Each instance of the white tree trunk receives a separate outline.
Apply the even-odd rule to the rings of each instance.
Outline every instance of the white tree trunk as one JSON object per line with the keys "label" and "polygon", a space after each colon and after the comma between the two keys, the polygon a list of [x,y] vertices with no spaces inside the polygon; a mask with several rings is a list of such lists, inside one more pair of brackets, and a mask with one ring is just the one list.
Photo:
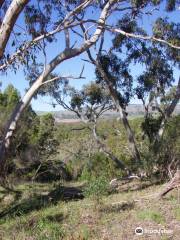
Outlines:
{"label": "white tree trunk", "polygon": [[[0,27],[0,59],[3,57],[4,51],[10,36],[15,23],[18,17],[26,5],[29,1],[30,0],[13,0],[8,8],[4,17],[2,23]],[[2,1],[2,3],[0,5],[3,4],[4,1]]]}
{"label": "white tree trunk", "polygon": [[[16,107],[13,112],[8,123],[4,134],[3,139],[0,145],[0,176],[2,176],[2,174],[5,168],[7,158],[6,157],[11,143],[11,139],[14,134],[15,130],[16,130],[17,124],[21,116],[25,109],[29,104],[31,100],[35,94],[44,83],[49,74],[61,63],[66,60],[74,57],[79,55],[88,49],[97,42],[103,31],[105,22],[111,7],[116,1],[117,0],[109,0],[104,7],[99,18],[96,30],[90,39],[86,40],[79,48],[67,48],[62,52],[55,57],[50,63],[45,66],[45,70],[42,73],[37,79],[27,92],[23,98],[20,102]],[[22,0],[24,3],[25,1]]]}

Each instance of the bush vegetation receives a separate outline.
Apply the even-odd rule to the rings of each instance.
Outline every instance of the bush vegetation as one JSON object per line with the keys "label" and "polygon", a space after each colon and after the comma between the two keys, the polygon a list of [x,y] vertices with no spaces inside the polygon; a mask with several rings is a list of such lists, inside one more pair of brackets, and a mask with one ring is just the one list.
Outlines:
{"label": "bush vegetation", "polygon": [[[118,168],[110,158],[103,153],[95,141],[89,128],[82,123],[60,124],[56,124],[52,114],[48,114],[39,116],[29,107],[24,114],[24,116],[19,124],[19,129],[16,133],[9,156],[10,162],[8,166],[8,172],[11,178],[18,179],[20,174],[23,180],[55,181],[62,178],[68,180],[77,180],[90,181],[92,179],[104,176],[108,179],[119,178],[127,174],[123,170]],[[137,166],[129,151],[126,133],[121,122],[111,119],[107,120],[99,119],[97,126],[98,134],[103,141],[111,150],[112,154],[122,161],[135,175],[137,168],[145,176],[150,178],[154,176],[160,179],[167,179],[169,172],[175,168],[179,158],[180,138],[180,116],[173,116],[169,122],[167,122],[162,140],[154,144],[146,131],[152,132],[152,124],[146,122],[143,117],[135,118],[130,119],[130,123],[135,134],[137,143],[141,156],[141,161]],[[0,95],[1,121],[1,136],[3,133],[3,123],[8,118],[10,109],[18,102],[19,95],[16,89],[9,85],[6,90]],[[155,129],[156,122],[154,120],[153,124]]]}

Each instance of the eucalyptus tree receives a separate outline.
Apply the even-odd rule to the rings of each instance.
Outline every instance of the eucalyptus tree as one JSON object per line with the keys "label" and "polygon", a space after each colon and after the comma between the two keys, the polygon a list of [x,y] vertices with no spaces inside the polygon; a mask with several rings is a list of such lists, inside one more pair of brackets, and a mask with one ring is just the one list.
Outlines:
{"label": "eucalyptus tree", "polygon": [[[0,58],[0,70],[8,74],[8,69],[12,69],[16,72],[21,67],[30,72],[33,65],[35,70],[31,73],[32,79],[30,82],[30,87],[14,109],[6,127],[0,149],[0,159],[1,173],[6,162],[6,155],[10,146],[11,140],[18,122],[24,111],[34,96],[38,94],[43,87],[48,84],[63,80],[62,74],[55,74],[55,69],[63,62],[81,54],[96,44],[102,34],[106,31],[118,34],[128,39],[133,38],[137,40],[156,41],[174,50],[169,50],[171,55],[176,54],[175,50],[180,49],[178,41],[173,41],[169,34],[159,36],[151,36],[139,34],[126,30],[119,25],[113,25],[111,16],[116,12],[120,13],[117,18],[121,19],[125,15],[129,14],[132,18],[138,18],[145,13],[148,7],[152,7],[161,3],[161,1],[133,1],[107,0],[63,1],[54,0],[50,1],[43,0],[33,1],[13,0],[12,2],[8,1],[0,1],[1,20],[0,31],[1,35]],[[51,60],[47,53],[47,47],[51,46],[51,43],[57,44],[59,52],[55,52]],[[167,5],[170,10],[174,9],[177,5],[177,1],[168,0]],[[86,35],[81,31],[81,24],[84,24]],[[91,17],[90,12],[96,10],[95,16]],[[85,36],[84,39],[77,37],[77,33]],[[60,44],[63,47],[59,49]],[[73,34],[75,37],[75,43],[74,41]]]}
{"label": "eucalyptus tree", "polygon": [[98,135],[97,125],[103,114],[109,110],[113,110],[114,107],[110,97],[106,89],[103,84],[99,84],[92,82],[89,84],[83,86],[81,90],[77,90],[69,85],[65,85],[62,90],[59,88],[55,90],[53,94],[58,104],[59,104],[65,109],[75,113],[78,118],[83,122],[90,131],[94,139],[100,150],[104,153],[115,163],[117,167],[121,168],[123,170],[127,170],[125,163],[117,158],[111,151],[103,142],[103,140],[99,134]]}
{"label": "eucalyptus tree", "polygon": [[179,101],[180,97],[180,79],[177,84],[178,85],[174,85],[175,80],[173,74],[173,69],[171,64],[167,60],[167,56],[164,55],[164,53],[156,48],[151,48],[153,49],[149,49],[151,53],[146,59],[147,66],[145,71],[137,78],[137,82],[136,93],[138,97],[142,101],[145,111],[145,117],[143,126],[144,130],[148,136],[150,141],[155,144],[162,139],[165,127],[166,124],[171,117]]}
{"label": "eucalyptus tree", "polygon": [[[114,44],[116,52],[121,52],[125,46],[127,50],[127,57],[126,62],[140,65],[142,70],[134,80],[136,82],[136,86],[134,89],[134,93],[142,102],[145,112],[143,127],[150,141],[155,144],[162,139],[165,126],[172,115],[179,101],[180,95],[180,80],[174,78],[174,74],[179,66],[179,50],[175,50],[164,45],[158,42],[147,42],[142,39],[141,41],[124,39],[121,35],[117,35],[114,40]],[[166,19],[158,18],[155,23],[153,28],[154,36],[160,37],[163,35],[174,43],[180,44],[180,36],[179,32],[180,24],[168,22]],[[136,22],[130,22],[132,23],[125,26],[137,34],[142,34],[142,29],[139,29]],[[156,116],[153,112],[157,112]],[[171,91],[171,97],[169,96]]]}
{"label": "eucalyptus tree", "polygon": [[27,4],[28,4],[29,0],[14,0],[10,2],[5,0],[1,0],[0,3],[0,8],[1,14],[4,14],[3,19],[1,19],[0,30],[0,59],[3,58],[5,50],[7,44],[13,29],[19,16]]}
{"label": "eucalyptus tree", "polygon": [[134,134],[129,123],[127,116],[126,108],[131,98],[132,94],[132,77],[128,70],[127,64],[122,61],[114,54],[102,54],[101,49],[97,58],[98,59],[94,59],[90,51],[91,50],[87,50],[90,62],[95,66],[96,70],[97,82],[104,83],[119,114],[125,128],[128,138],[129,147],[133,158],[138,165],[140,162],[140,154],[137,147],[135,139]]}
{"label": "eucalyptus tree", "polygon": [[[45,10],[49,14],[44,15],[41,10],[41,6],[38,4],[28,6],[25,10],[25,18],[29,34],[33,37],[30,41],[23,43],[12,56],[8,55],[2,64],[2,69],[4,69],[10,65],[15,63],[14,67],[17,68],[17,61],[25,64],[29,66],[32,62],[37,67],[35,72],[33,73],[35,78],[29,89],[14,110],[8,123],[6,129],[0,149],[0,159],[2,171],[6,161],[6,155],[10,146],[11,139],[16,129],[17,123],[23,112],[30,102],[33,97],[43,85],[52,81],[63,79],[59,76],[50,79],[48,78],[54,69],[62,62],[80,54],[97,42],[103,30],[107,18],[112,7],[117,2],[114,0],[109,0],[101,6],[100,3],[100,15],[97,21],[95,30],[90,38],[80,43],[80,46],[76,47],[74,43],[71,42],[69,30],[70,26],[72,28],[80,24],[83,19],[84,11],[87,7],[92,7],[95,1],[89,0],[81,2],[73,2],[67,5],[65,0],[63,5],[53,0],[50,4],[43,1]],[[47,42],[53,41],[51,36],[60,31],[64,31],[65,37],[65,49],[60,51],[48,64],[45,49]],[[35,42],[38,42],[43,39],[42,53],[43,51],[45,59],[44,65],[38,64],[35,58],[38,51],[37,48],[42,48]],[[53,19],[54,11],[57,10],[57,17],[53,23],[53,29],[51,32],[47,32],[49,22]],[[33,48],[35,54],[28,53]],[[52,6],[55,8],[52,10]],[[14,45],[13,41],[11,45]]]}
{"label": "eucalyptus tree", "polygon": [[[177,81],[177,85],[173,85],[175,80],[173,75],[172,59],[162,51],[154,47],[153,49],[149,49],[152,53],[147,57],[145,57],[146,62],[147,66],[145,71],[139,76],[137,80],[138,84],[136,90],[139,99],[141,99],[144,106],[145,112],[144,122],[143,122],[142,126],[145,133],[148,137],[150,141],[150,150],[153,151],[154,156],[154,160],[159,168],[163,168],[162,173],[167,173],[167,171],[170,171],[169,167],[173,167],[177,169],[172,169],[175,174],[167,186],[163,190],[160,195],[161,197],[173,189],[179,186],[180,182],[179,165],[179,161],[178,156],[173,155],[169,152],[164,154],[164,160],[159,161],[159,157],[158,156],[161,150],[166,143],[166,139],[165,131],[171,119],[175,109],[179,101],[180,97],[180,77]],[[170,155],[167,158],[166,154]],[[172,143],[170,141],[169,145]]]}
{"label": "eucalyptus tree", "polygon": [[[133,80],[137,83],[133,93],[142,101],[145,111],[143,128],[150,141],[150,144],[154,145],[153,149],[156,149],[156,153],[160,151],[160,147],[159,142],[163,142],[163,136],[165,127],[172,115],[179,101],[180,95],[180,80],[174,78],[174,73],[179,66],[179,48],[175,49],[161,43],[161,41],[148,42],[146,37],[139,39],[140,36],[147,34],[143,29],[139,28],[136,21],[129,21],[125,18],[119,22],[120,28],[124,27],[124,31],[130,32],[129,37],[133,35],[139,36],[138,38],[126,38],[118,33],[114,39],[114,52],[121,54],[126,48],[126,62],[130,64],[136,64],[142,68],[141,73]],[[180,24],[171,22],[166,19],[158,18],[155,22],[153,28],[153,35],[155,39],[162,37],[170,42],[180,45]],[[178,170],[172,180],[162,192],[161,196],[168,192],[167,189],[172,189],[178,186],[179,182],[178,176],[180,175]],[[156,116],[152,110],[156,110]],[[176,167],[179,168],[179,162]],[[157,158],[157,155],[153,157]],[[176,79],[177,85],[175,82]]]}
{"label": "eucalyptus tree", "polygon": [[[103,47],[103,37],[95,58],[88,48],[87,52],[90,62],[96,66],[96,73],[100,80],[105,82],[115,104],[120,113],[124,113],[125,126],[129,126],[126,129],[130,130],[129,139],[136,159],[139,159],[139,153],[135,142],[133,133],[128,123],[125,110],[130,98],[134,95],[141,99],[145,110],[145,121],[144,125],[150,140],[153,141],[157,150],[157,141],[163,141],[163,134],[166,124],[172,115],[179,101],[180,95],[180,80],[178,81],[177,86],[174,86],[174,80],[173,73],[179,65],[179,47],[175,48],[171,45],[175,43],[178,47],[180,45],[179,24],[177,23],[170,22],[166,19],[158,18],[155,22],[152,30],[153,32],[152,42],[146,40],[150,40],[150,39],[145,30],[139,27],[137,21],[126,15],[119,20],[116,27],[110,31],[117,34],[113,40],[113,45],[108,52]],[[142,65],[142,70],[140,75],[137,79],[132,77],[128,72],[128,67],[132,67],[132,64]],[[150,106],[159,113],[158,117],[153,115],[149,110]],[[169,185],[175,187],[178,182],[177,178],[178,174],[175,174],[175,181]],[[162,38],[169,42],[167,44],[163,44]],[[153,130],[150,125],[153,121],[155,124]],[[173,93],[170,99],[169,92],[173,90]],[[125,86],[125,94],[123,97],[123,88]],[[125,58],[123,55],[124,51],[126,54]],[[166,10],[173,10],[171,7]],[[133,88],[135,82],[137,86]],[[125,80],[123,83],[123,77]]]}
{"label": "eucalyptus tree", "polygon": [[[138,16],[142,14],[141,10],[134,9],[133,15],[124,14],[113,26],[106,26],[107,29],[115,35],[112,42],[112,45],[108,50],[104,43],[106,39],[105,38],[105,32],[99,44],[99,48],[94,55],[90,49],[87,49],[88,61],[94,65],[96,69],[96,74],[99,80],[104,82],[119,113],[127,133],[130,151],[136,163],[140,163],[140,154],[136,142],[135,137],[128,120],[127,115],[126,108],[132,98],[136,93],[133,87],[136,81],[136,79],[132,77],[129,70],[133,61],[134,64],[139,63],[143,65],[146,60],[147,65],[148,65],[146,57],[151,57],[150,48],[147,55],[148,47],[152,46],[152,48],[156,46],[163,50],[161,51],[168,56],[168,61],[173,61],[174,64],[177,64],[179,60],[179,24],[169,23],[166,19],[158,18],[153,26],[153,36],[149,37],[145,30],[138,26]],[[178,86],[177,91],[176,98],[166,111],[169,116],[171,115],[178,101]],[[168,1],[166,7],[166,11],[174,11],[177,2]],[[84,37],[88,37],[85,27],[81,23],[81,28],[84,33]],[[164,119],[161,122],[161,128],[159,129],[159,133],[163,131]],[[139,84],[136,91],[142,91]],[[152,14],[152,12],[147,10],[146,14]],[[147,6],[145,2],[143,8]],[[121,9],[117,9],[117,11],[121,11]],[[171,82],[173,82],[173,78],[171,78]],[[156,8],[151,11],[157,10]]]}
{"label": "eucalyptus tree", "polygon": [[[163,101],[168,90],[173,86],[174,82],[174,78],[173,73],[179,65],[179,50],[171,48],[167,45],[165,45],[158,41],[148,42],[146,38],[139,39],[135,38],[134,39],[125,37],[121,34],[117,34],[113,40],[114,51],[121,56],[121,53],[126,49],[126,57],[125,61],[129,66],[136,65],[143,70],[140,72],[138,78],[134,77],[134,81],[137,85],[134,89],[134,93],[142,102],[144,107],[145,113],[145,119],[152,116],[149,112],[149,108],[153,103],[153,107],[157,109],[161,116],[161,123],[158,130],[157,135],[162,135],[163,131],[163,127],[165,122],[172,114],[179,100],[180,94],[179,85],[179,81],[172,102],[166,105],[166,109],[161,109],[160,104],[161,100]],[[152,29],[155,39],[162,37],[170,42],[175,43],[178,45],[180,44],[180,24],[178,23],[169,22],[167,19],[158,18],[155,22]],[[147,35],[146,31],[138,26],[137,21],[134,20],[130,21],[127,15],[118,22],[118,26],[122,29],[127,32],[131,32],[130,36],[134,35],[138,36]],[[172,10],[170,2],[168,10]]]}

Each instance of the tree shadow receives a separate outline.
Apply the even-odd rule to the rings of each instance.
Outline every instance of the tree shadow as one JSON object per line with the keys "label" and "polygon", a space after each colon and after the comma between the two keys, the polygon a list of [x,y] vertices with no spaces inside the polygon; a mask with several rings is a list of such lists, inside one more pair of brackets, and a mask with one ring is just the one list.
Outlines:
{"label": "tree shadow", "polygon": [[65,218],[65,217],[62,213],[58,214],[60,213],[54,215],[50,215],[46,216],[46,219],[51,222],[62,222]]}
{"label": "tree shadow", "polygon": [[18,202],[19,196],[15,199],[16,200],[12,203],[2,211],[0,213],[0,218],[9,217],[21,216],[22,215],[27,214],[35,210],[39,210],[48,206],[57,204],[60,200],[61,201],[79,200],[84,198],[83,192],[80,188],[74,187],[68,187],[60,186],[46,195],[38,194],[34,193],[29,199],[24,199],[20,202]]}

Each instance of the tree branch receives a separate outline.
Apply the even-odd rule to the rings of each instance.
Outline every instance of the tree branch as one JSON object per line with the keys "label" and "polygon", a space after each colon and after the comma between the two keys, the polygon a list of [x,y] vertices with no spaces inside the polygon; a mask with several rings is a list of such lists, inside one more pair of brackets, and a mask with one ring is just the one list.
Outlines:
{"label": "tree branch", "polygon": [[[91,22],[96,24],[100,27],[102,26],[107,30],[115,33],[119,33],[128,37],[153,41],[156,41],[167,45],[171,47],[176,49],[180,49],[180,47],[173,44],[163,39],[156,38],[152,36],[137,35],[132,33],[128,33],[120,29],[114,28],[112,26],[106,25],[102,22],[91,19],[75,22],[74,21],[73,16],[74,16],[87,7],[94,1],[92,0],[87,0],[80,5],[71,12],[65,17],[64,21],[57,26],[55,30],[49,32],[41,35],[34,39],[34,40],[27,42],[20,47],[15,53],[11,55],[5,63],[0,66],[0,70],[3,70],[11,64],[18,59],[19,56],[29,48],[35,45],[40,41],[43,39],[53,35],[62,31],[63,30],[75,27],[83,23]],[[107,2],[111,4],[112,4],[111,1]],[[112,2],[116,2],[117,1],[112,1]]]}
{"label": "tree branch", "polygon": [[80,75],[76,77],[72,75],[64,76],[58,76],[53,78],[49,80],[47,80],[41,84],[41,86],[55,81],[58,80],[62,80],[66,79],[64,80],[73,79],[87,79],[84,77],[82,77],[82,70],[80,74]]}
{"label": "tree branch", "polygon": [[[25,43],[21,46],[19,48],[15,53],[11,55],[5,63],[0,66],[0,70],[2,70],[6,69],[6,67],[14,62],[18,57],[22,55],[23,52],[35,45],[40,41],[51,36],[55,35],[55,34],[72,27],[78,26],[81,23],[77,22],[74,22],[73,16],[83,10],[88,6],[90,5],[90,3],[94,0],[87,0],[81,4],[76,8],[68,14],[66,16],[62,22],[56,27],[56,29],[49,32],[41,35],[35,38],[31,41],[29,41]],[[1,30],[0,32],[0,41],[1,39]],[[19,0],[17,1],[21,1],[23,0]],[[29,0],[25,0],[27,1]],[[72,20],[71,18],[72,16]],[[1,47],[0,49],[1,51]]]}
{"label": "tree branch", "polygon": [[70,47],[70,41],[69,30],[67,29],[64,30],[65,36],[66,48],[69,49]]}
{"label": "tree branch", "polygon": [[128,33],[122,30],[117,28],[112,28],[111,26],[107,26],[106,24],[105,28],[109,31],[114,33],[118,33],[123,35],[127,37],[139,39],[154,41],[162,43],[167,45],[171,47],[176,49],[180,49],[180,46],[175,45],[163,39],[157,38],[153,36],[137,35],[139,34]]}
{"label": "tree branch", "polygon": [[12,30],[17,19],[19,15],[22,11],[29,1],[30,0],[13,0],[10,5],[5,15],[0,28],[0,59],[3,57],[6,46],[10,36]]}
{"label": "tree branch", "polygon": [[0,0],[0,10],[2,6],[5,1],[6,0]]}
{"label": "tree branch", "polygon": [[95,32],[94,33],[91,38],[84,42],[79,48],[67,49],[66,49],[55,57],[46,67],[44,70],[35,81],[32,85],[18,104],[11,115],[6,128],[4,132],[4,134],[1,145],[0,146],[0,167],[1,173],[5,173],[5,167],[7,159],[6,156],[10,146],[13,134],[17,127],[17,124],[21,116],[33,97],[38,91],[51,72],[61,63],[66,60],[74,57],[79,55],[85,51],[98,41],[98,40],[101,35],[104,28],[105,22],[108,15],[108,12],[113,4],[117,1],[115,0],[109,0],[106,4],[102,10],[98,21],[98,25]]}

